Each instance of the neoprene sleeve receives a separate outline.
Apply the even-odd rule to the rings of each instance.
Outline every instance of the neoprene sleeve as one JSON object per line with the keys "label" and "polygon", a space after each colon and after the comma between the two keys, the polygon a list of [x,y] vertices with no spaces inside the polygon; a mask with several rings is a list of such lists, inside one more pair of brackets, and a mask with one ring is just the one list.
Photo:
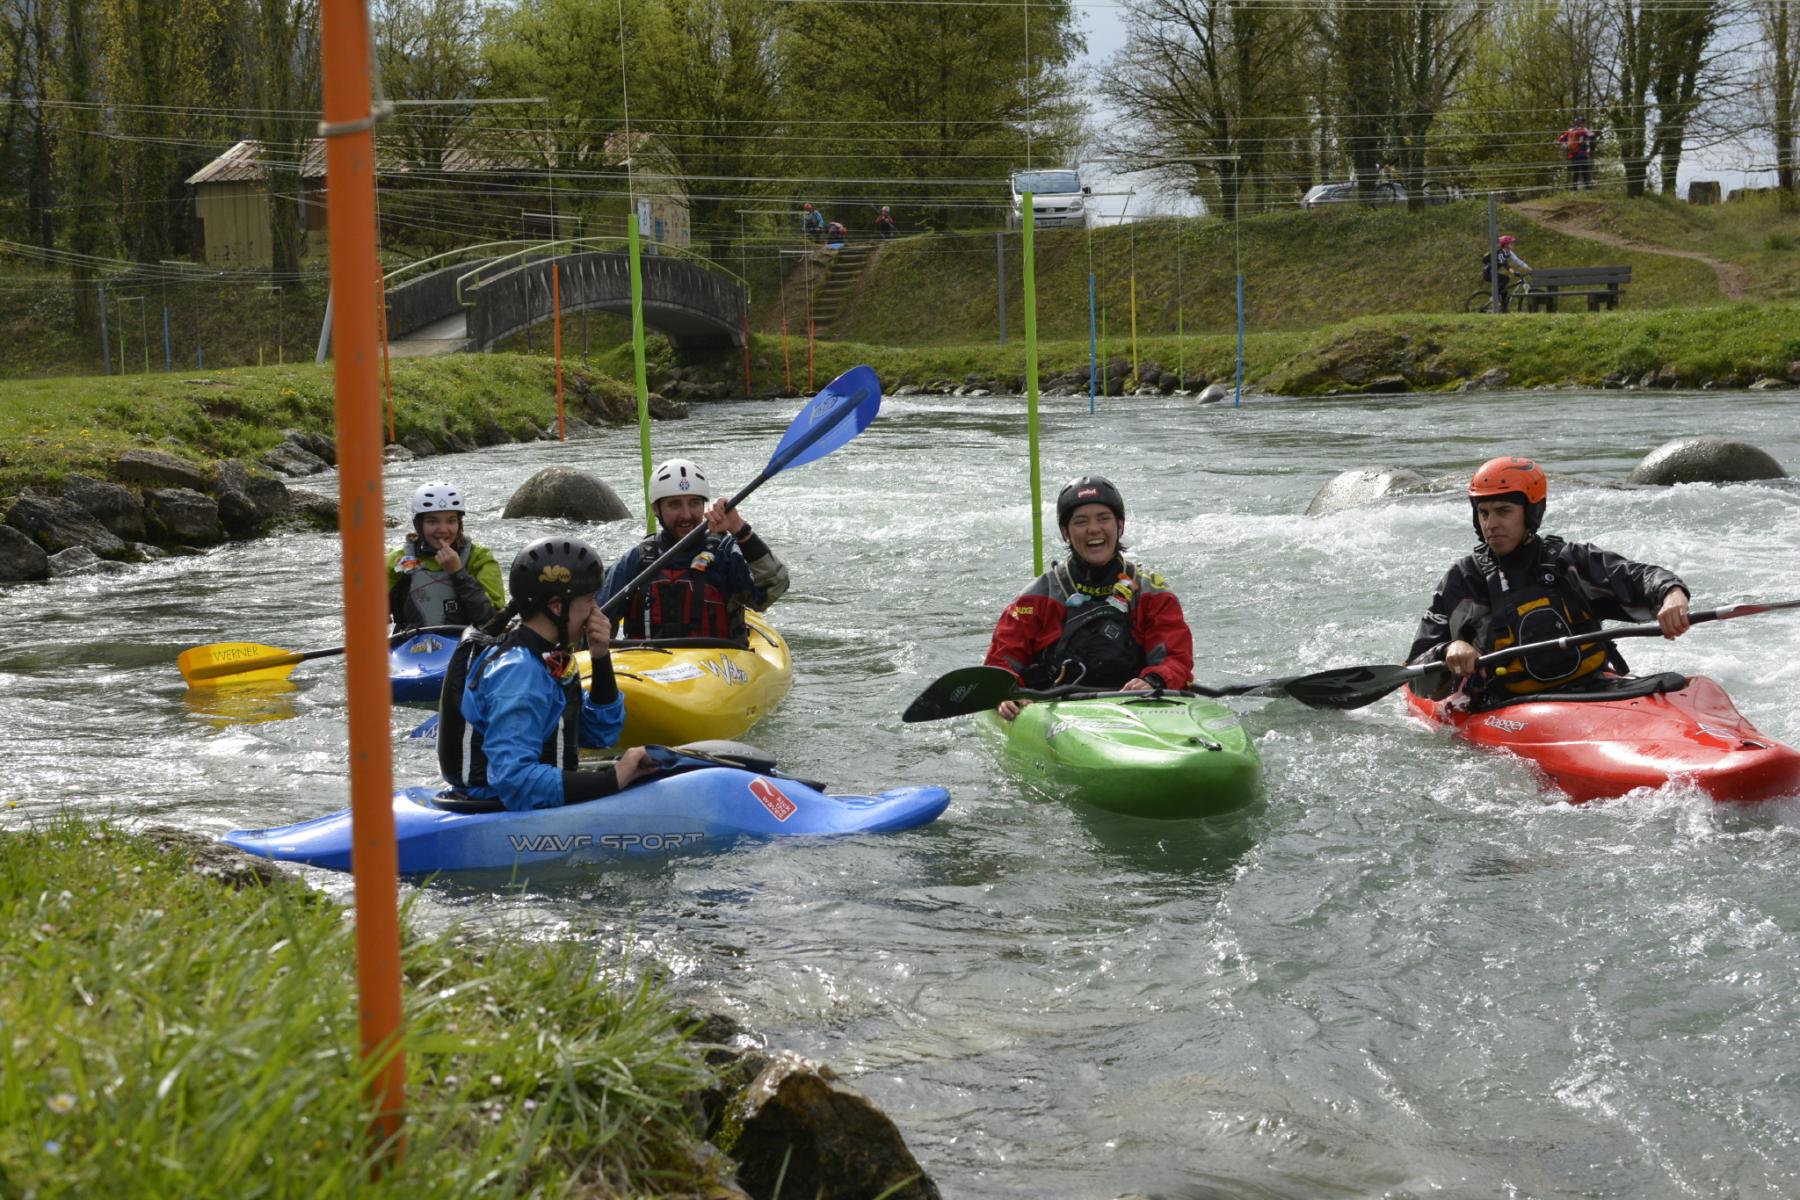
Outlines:
{"label": "neoprene sleeve", "polygon": [[615,794],[619,791],[616,765],[609,765],[603,770],[562,772],[563,801],[565,805],[581,803]]}
{"label": "neoprene sleeve", "polygon": [[589,695],[592,701],[597,704],[609,704],[620,695],[614,673],[610,651],[604,654],[592,656],[591,662],[592,670]]}

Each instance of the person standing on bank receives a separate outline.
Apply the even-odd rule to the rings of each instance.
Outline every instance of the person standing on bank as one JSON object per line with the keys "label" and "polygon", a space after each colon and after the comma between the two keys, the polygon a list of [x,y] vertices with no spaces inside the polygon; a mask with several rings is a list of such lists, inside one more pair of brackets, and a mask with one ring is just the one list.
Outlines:
{"label": "person standing on bank", "polygon": [[397,628],[451,625],[478,625],[489,621],[504,602],[500,570],[490,551],[466,537],[463,525],[465,505],[461,491],[449,482],[433,481],[420,486],[412,496],[413,533],[387,558],[390,618]]}
{"label": "person standing on bank", "polygon": [[1588,127],[1583,117],[1578,115],[1573,118],[1572,126],[1554,140],[1563,147],[1567,159],[1570,191],[1592,188],[1592,151],[1596,136]]}
{"label": "person standing on bank", "polygon": [[745,608],[766,612],[791,586],[787,569],[738,509],[727,510],[723,498],[708,502],[712,490],[702,470],[689,459],[670,459],[653,469],[649,495],[660,529],[617,561],[607,574],[600,601],[605,606],[649,565],[704,521],[708,532],[697,553],[688,562],[672,564],[630,595],[620,621],[621,637],[651,639],[702,637],[747,643]]}
{"label": "person standing on bank", "polygon": [[1689,593],[1679,576],[1662,567],[1632,562],[1606,550],[1538,532],[1547,504],[1547,476],[1532,459],[1514,456],[1491,459],[1477,470],[1467,490],[1478,543],[1473,552],[1451,567],[1439,584],[1408,653],[1408,664],[1443,661],[1450,669],[1429,699],[1440,699],[1463,687],[1473,709],[1487,708],[1519,696],[1549,693],[1580,680],[1591,686],[1605,669],[1625,675],[1630,670],[1614,644],[1601,642],[1527,655],[1503,676],[1474,675],[1477,657],[1486,652],[1602,630],[1601,620],[1655,620],[1669,639],[1689,630]]}
{"label": "person standing on bank", "polygon": [[[1084,475],[1064,486],[1057,498],[1057,522],[1070,555],[1037,580],[1005,610],[996,626],[984,665],[1005,668],[1030,689],[1079,684],[1097,690],[1147,691],[1188,686],[1193,666],[1192,636],[1179,603],[1162,576],[1123,557],[1121,540],[1125,522],[1125,505],[1119,490],[1104,476]],[[1010,722],[1028,701],[1005,700],[998,707],[999,714]]]}
{"label": "person standing on bank", "polygon": [[895,231],[895,223],[892,217],[890,206],[884,205],[875,221],[875,227],[880,237],[885,240],[893,238]]}
{"label": "person standing on bank", "polygon": [[[602,560],[584,541],[550,537],[533,543],[515,557],[509,572],[510,605],[458,647],[447,675],[441,704],[438,749],[440,769],[449,785],[471,799],[497,801],[511,812],[556,807],[609,796],[656,769],[641,747],[633,747],[602,770],[581,770],[579,747],[601,748],[617,743],[626,711],[610,664],[611,624],[595,600],[602,576]],[[584,693],[573,651],[584,644],[591,654],[592,670],[590,689]]]}

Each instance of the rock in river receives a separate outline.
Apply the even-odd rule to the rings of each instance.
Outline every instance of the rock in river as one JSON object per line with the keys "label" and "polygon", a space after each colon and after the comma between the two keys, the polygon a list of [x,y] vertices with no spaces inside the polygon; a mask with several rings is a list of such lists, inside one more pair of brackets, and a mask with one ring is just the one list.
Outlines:
{"label": "rock in river", "polygon": [[510,498],[502,515],[506,518],[560,518],[579,521],[602,522],[631,519],[631,514],[615,492],[605,483],[594,477],[568,467],[548,467],[531,476]]}
{"label": "rock in river", "polygon": [[1785,478],[1788,474],[1773,457],[1755,445],[1711,436],[1670,440],[1650,453],[1632,470],[1627,481],[1635,484],[1668,485],[1684,483],[1726,483]]}
{"label": "rock in river", "polygon": [[1354,469],[1340,473],[1316,493],[1305,511],[1306,516],[1318,516],[1367,504],[1388,495],[1423,493],[1431,490],[1431,484],[1423,475],[1409,468],[1380,466]]}

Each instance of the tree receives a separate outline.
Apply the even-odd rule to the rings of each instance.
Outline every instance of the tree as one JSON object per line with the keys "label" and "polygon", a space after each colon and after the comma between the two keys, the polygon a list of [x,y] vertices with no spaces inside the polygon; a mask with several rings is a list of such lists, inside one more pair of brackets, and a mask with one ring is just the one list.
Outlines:
{"label": "tree", "polygon": [[1015,10],[950,3],[889,6],[829,2],[791,6],[780,36],[787,170],[799,177],[851,180],[814,199],[836,205],[908,200],[894,193],[901,180],[913,181],[912,216],[940,227],[990,216],[1003,204],[1003,178],[1014,165],[1061,165],[1079,135],[1079,113],[1071,100],[1067,70],[1082,45],[1068,0],[1051,0]]}
{"label": "tree", "polygon": [[66,122],[70,135],[64,146],[66,194],[77,198],[68,225],[68,248],[75,257],[71,259],[77,332],[85,337],[98,329],[97,260],[108,256],[114,244],[107,213],[96,200],[111,193],[108,164],[99,107],[97,38],[92,27],[91,0],[69,0],[64,15],[63,73],[69,110]]}
{"label": "tree", "polygon": [[1476,39],[1485,22],[1486,10],[1481,4],[1463,0],[1410,0],[1397,10],[1398,35],[1393,42],[1391,75],[1395,84],[1393,140],[1411,208],[1424,206],[1429,134],[1452,95],[1470,61]]}
{"label": "tree", "polygon": [[250,81],[269,208],[272,259],[270,278],[282,287],[292,285],[298,273],[302,248],[301,203],[301,170],[313,138],[320,101],[318,14],[316,0],[258,0],[255,26],[246,32],[254,41],[255,53]]}
{"label": "tree", "polygon": [[1329,54],[1340,143],[1353,168],[1361,198],[1372,200],[1382,165],[1394,148],[1391,139],[1399,89],[1395,48],[1404,35],[1400,7],[1368,0],[1337,0],[1320,8],[1315,16],[1318,33]]}
{"label": "tree", "polygon": [[1266,203],[1271,186],[1266,164],[1272,146],[1304,132],[1303,117],[1277,112],[1277,105],[1293,96],[1297,53],[1310,33],[1310,25],[1296,10],[1243,0],[1127,0],[1126,17],[1130,30],[1125,47],[1101,69],[1100,93],[1127,118],[1104,142],[1130,169],[1146,171],[1204,197],[1227,219],[1236,216],[1246,185],[1254,185],[1258,204]]}
{"label": "tree", "polygon": [[1795,166],[1797,125],[1800,119],[1800,23],[1794,20],[1789,0],[1756,0],[1756,16],[1766,49],[1766,56],[1761,66],[1761,87],[1764,98],[1766,127],[1774,146],[1778,184],[1784,204],[1790,203],[1797,187]]}
{"label": "tree", "polygon": [[1719,27],[1722,5],[1716,0],[1690,0],[1686,5],[1665,7],[1658,12],[1657,63],[1651,89],[1657,103],[1657,118],[1652,148],[1659,161],[1663,193],[1675,195],[1680,162],[1696,112],[1709,97],[1717,93],[1718,80],[1707,80],[1715,59],[1708,53]]}
{"label": "tree", "polygon": [[447,154],[458,147],[473,109],[453,103],[476,96],[481,80],[481,11],[474,0],[375,0],[371,7],[375,56],[386,96],[391,100],[451,101],[427,108],[403,107],[383,126],[384,154],[394,154],[410,169],[442,171]]}
{"label": "tree", "polygon": [[638,127],[655,133],[682,172],[690,177],[694,227],[718,240],[739,227],[733,210],[766,191],[768,185],[744,182],[767,174],[766,164],[781,161],[780,61],[775,49],[779,23],[777,6],[769,0],[667,0],[647,15],[640,69],[633,73],[647,112],[658,115]]}

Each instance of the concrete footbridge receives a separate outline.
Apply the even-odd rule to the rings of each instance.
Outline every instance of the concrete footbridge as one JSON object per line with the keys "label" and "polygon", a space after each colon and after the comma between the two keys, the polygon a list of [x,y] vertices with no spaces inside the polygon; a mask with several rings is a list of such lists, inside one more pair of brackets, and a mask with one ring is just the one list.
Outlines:
{"label": "concrete footbridge", "polygon": [[[486,352],[508,337],[552,318],[557,304],[565,315],[586,310],[628,314],[631,310],[630,270],[624,237],[535,242],[504,242],[467,247],[401,267],[385,277],[389,351],[399,357],[462,351]],[[749,295],[743,279],[718,264],[674,247],[649,242],[641,253],[644,322],[680,347],[745,345]]]}

